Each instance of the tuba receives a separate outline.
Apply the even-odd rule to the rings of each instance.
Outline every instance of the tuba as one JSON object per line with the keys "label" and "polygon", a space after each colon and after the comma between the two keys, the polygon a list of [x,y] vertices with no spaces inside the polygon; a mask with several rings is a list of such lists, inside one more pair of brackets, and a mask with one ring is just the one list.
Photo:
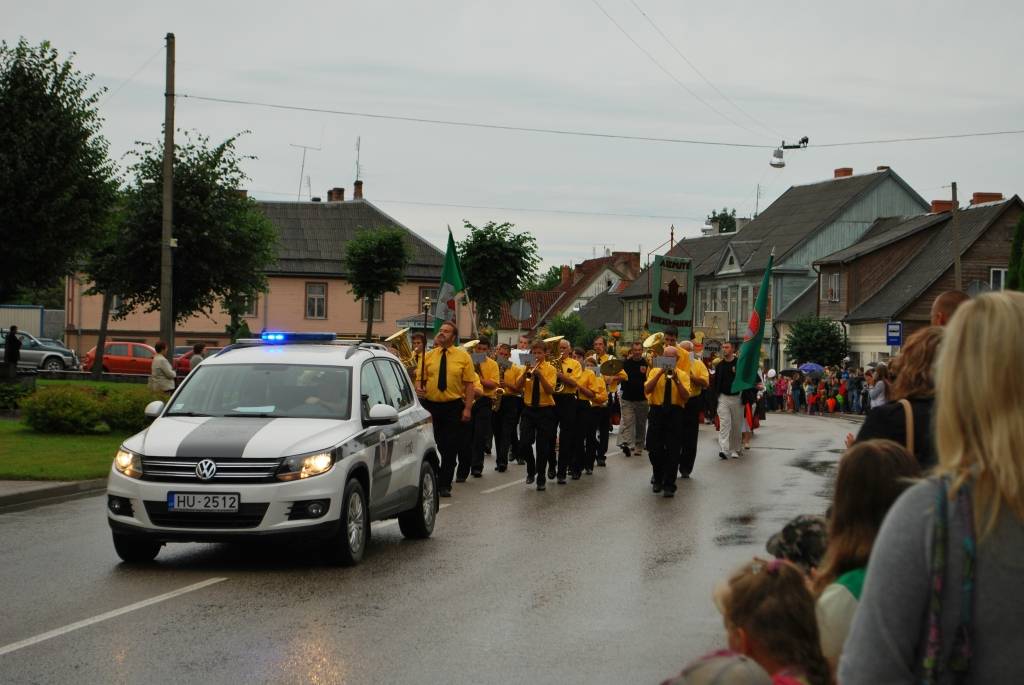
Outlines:
{"label": "tuba", "polygon": [[[558,373],[562,373],[562,362],[564,358],[559,349],[559,343],[565,336],[560,335],[543,339],[543,343],[547,346],[547,354],[551,361],[550,362],[555,368]],[[557,381],[553,388],[555,393],[562,393],[565,388],[564,383]]]}
{"label": "tuba", "polygon": [[403,328],[386,339],[385,342],[393,346],[397,351],[397,355],[405,368],[409,371],[411,376],[415,371],[416,367],[415,357],[407,336],[409,328]]}
{"label": "tuba", "polygon": [[644,353],[647,360],[648,366],[651,366],[656,358],[663,355],[665,347],[664,336],[663,332],[657,332],[647,337],[643,342]]}

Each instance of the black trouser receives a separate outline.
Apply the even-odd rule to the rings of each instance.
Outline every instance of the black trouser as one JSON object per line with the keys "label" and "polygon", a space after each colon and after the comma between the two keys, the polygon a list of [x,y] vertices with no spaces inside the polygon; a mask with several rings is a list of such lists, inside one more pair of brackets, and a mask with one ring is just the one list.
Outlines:
{"label": "black trouser", "polygon": [[464,401],[456,400],[445,402],[435,402],[424,400],[423,405],[431,413],[434,438],[439,450],[441,465],[439,477],[439,490],[450,490],[462,446],[466,441],[466,437],[470,431],[469,426],[461,421],[461,417],[464,406]]}
{"label": "black trouser", "polygon": [[[593,438],[596,427],[593,423],[590,404],[587,400],[577,399],[576,409],[575,428],[573,435],[573,449],[569,470],[573,473],[580,473],[587,465],[589,455],[587,450],[590,443],[594,442]],[[590,460],[591,468],[594,461]]]}
{"label": "black trouser", "polygon": [[650,441],[651,445],[651,459],[655,484],[660,483],[663,488],[670,491],[674,491],[680,457],[680,449],[682,442],[682,423],[683,407],[674,404],[666,407],[660,406],[652,406],[650,412],[651,416],[657,416],[653,431],[649,428],[649,435],[653,432]]}
{"label": "black trouser", "polygon": [[610,411],[608,405],[588,407],[589,418],[587,422],[582,422],[587,435],[587,468],[593,468],[595,462],[600,463],[605,463],[608,444],[608,431],[610,424]]}
{"label": "black trouser", "polygon": [[505,395],[500,408],[496,415],[497,419],[496,423],[498,427],[496,431],[496,462],[498,466],[508,465],[510,453],[513,459],[522,458],[519,448],[517,432],[517,428],[523,405],[522,397]]}
{"label": "black trouser", "polygon": [[[523,411],[520,424],[520,455],[526,461],[527,475],[532,476],[536,475],[538,483],[544,483],[547,465],[555,458],[552,451],[557,420],[554,407],[543,407],[535,408],[527,406]],[[536,463],[531,448],[532,443],[536,443]]]}
{"label": "black trouser", "polygon": [[579,428],[576,424],[576,406],[578,401],[574,394],[563,393],[555,395],[555,409],[557,417],[558,433],[557,475],[561,478],[565,477],[568,469],[572,463],[575,442]]}
{"label": "black trouser", "polygon": [[645,437],[645,448],[648,452],[649,459],[653,467],[655,465],[654,450],[654,444],[653,439],[657,428],[657,424],[659,420],[659,412],[655,411],[656,405],[649,405],[647,417],[647,425]]}
{"label": "black trouser", "polygon": [[482,473],[484,466],[484,457],[485,451],[491,439],[491,432],[492,400],[488,397],[481,397],[474,402],[472,413],[472,456],[471,469],[473,473]]}
{"label": "black trouser", "polygon": [[692,473],[697,453],[700,413],[704,405],[704,399],[698,395],[688,399],[682,413],[682,431],[681,454],[679,464],[680,474],[688,476]]}

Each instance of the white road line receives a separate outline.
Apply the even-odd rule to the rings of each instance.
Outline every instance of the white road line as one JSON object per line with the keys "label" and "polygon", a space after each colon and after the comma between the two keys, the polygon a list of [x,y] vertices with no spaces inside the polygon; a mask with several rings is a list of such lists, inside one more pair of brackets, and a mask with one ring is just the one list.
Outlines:
{"label": "white road line", "polygon": [[115,617],[201,589],[226,580],[226,577],[214,577],[188,586],[141,601],[89,618],[13,643],[0,647],[0,657],[21,649]]}
{"label": "white road line", "polygon": [[509,483],[508,483],[481,491],[481,494],[489,494],[495,492],[518,485],[524,485],[526,481],[522,478],[519,478]]}

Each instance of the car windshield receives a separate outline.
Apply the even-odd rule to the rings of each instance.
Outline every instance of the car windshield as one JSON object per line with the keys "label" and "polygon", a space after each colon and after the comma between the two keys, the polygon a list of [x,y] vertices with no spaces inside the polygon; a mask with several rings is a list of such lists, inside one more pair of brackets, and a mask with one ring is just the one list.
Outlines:
{"label": "car windshield", "polygon": [[272,364],[253,364],[211,365],[203,364],[196,369],[174,399],[166,415],[215,416],[348,419],[350,415],[351,375],[349,368],[306,365]]}

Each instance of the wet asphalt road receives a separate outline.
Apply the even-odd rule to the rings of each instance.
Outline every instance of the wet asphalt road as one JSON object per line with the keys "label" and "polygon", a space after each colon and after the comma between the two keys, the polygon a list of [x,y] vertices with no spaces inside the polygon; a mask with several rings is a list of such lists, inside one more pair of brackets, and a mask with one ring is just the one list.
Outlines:
{"label": "wet asphalt road", "polygon": [[[610,454],[608,468],[540,494],[522,484],[524,466],[500,475],[489,468],[482,479],[458,486],[442,511],[432,540],[404,541],[395,524],[377,524],[363,565],[352,569],[324,567],[302,549],[189,544],[165,546],[154,566],[132,567],[118,564],[104,516],[104,497],[97,496],[0,515],[0,683],[577,683],[654,683],[677,672],[689,660],[722,644],[721,621],[709,598],[713,585],[743,559],[763,551],[764,541],[796,513],[822,513],[843,435],[856,426],[843,420],[772,415],[757,433],[754,447],[742,460],[719,461],[713,427],[702,427],[695,478],[682,482],[674,500],[651,494],[648,459]],[[15,643],[205,581],[210,584],[9,652]]]}

